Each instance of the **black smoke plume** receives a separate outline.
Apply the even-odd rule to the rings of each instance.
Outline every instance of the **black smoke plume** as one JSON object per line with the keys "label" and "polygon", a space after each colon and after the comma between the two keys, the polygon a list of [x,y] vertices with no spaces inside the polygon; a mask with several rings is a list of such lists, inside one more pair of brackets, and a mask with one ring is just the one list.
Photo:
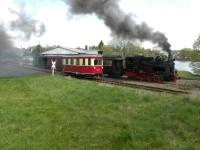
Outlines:
{"label": "black smoke plume", "polygon": [[39,37],[43,35],[45,33],[46,29],[45,25],[42,23],[41,23],[37,20],[35,20],[31,18],[28,16],[27,15],[23,7],[21,5],[20,10],[21,11],[17,11],[10,9],[10,12],[16,15],[17,17],[17,19],[11,22],[10,25],[11,29],[14,30],[19,31],[23,34],[23,38],[27,40],[29,40],[33,34],[33,36],[35,36]]}
{"label": "black smoke plume", "polygon": [[154,32],[152,28],[151,28],[145,23],[138,24],[133,20],[131,16],[124,13],[120,8],[118,4],[119,0],[64,0],[64,2],[70,6],[70,9],[72,13],[77,14],[93,14],[97,15],[100,19],[103,19],[105,24],[111,29],[113,36],[115,36],[123,38],[132,40],[149,41],[156,43],[171,56],[171,52],[170,48],[171,46],[168,41],[168,40],[164,34],[160,32]]}
{"label": "black smoke plume", "polygon": [[11,38],[6,32],[3,26],[4,25],[0,25],[0,48],[1,50],[5,49],[9,49],[13,47],[13,44]]}
{"label": "black smoke plume", "polygon": [[[19,11],[14,10],[10,8],[9,9],[9,10],[11,13],[16,15],[16,19],[14,21],[10,21],[6,23],[7,25],[6,27],[3,22],[0,22],[0,59],[2,59],[10,57],[15,57],[17,58],[22,53],[19,49],[14,46],[14,39],[15,41],[18,37],[18,40],[21,39],[29,40],[32,36],[36,36],[38,37],[44,34],[45,30],[46,30],[45,25],[36,20],[35,20],[28,16],[26,12],[25,11],[23,6],[19,6]],[[15,32],[14,37],[9,35],[8,32],[8,31],[12,30]],[[16,31],[18,31],[23,34],[21,35],[23,36],[17,36]],[[9,23],[9,27],[8,25]]]}
{"label": "black smoke plume", "polygon": [[0,26],[0,55],[1,57],[6,54],[7,54],[9,50],[13,49],[13,43],[11,37],[7,34],[5,29],[3,25],[1,23]]}

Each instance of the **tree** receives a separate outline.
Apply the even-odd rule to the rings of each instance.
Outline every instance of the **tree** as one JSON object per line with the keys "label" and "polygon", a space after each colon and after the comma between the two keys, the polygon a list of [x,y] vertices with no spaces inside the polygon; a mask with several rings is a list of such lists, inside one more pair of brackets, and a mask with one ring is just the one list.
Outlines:
{"label": "tree", "polygon": [[200,75],[200,62],[192,62],[191,61],[190,66],[195,74]]}
{"label": "tree", "polygon": [[38,45],[32,48],[32,54],[35,58],[35,56],[40,56],[38,55],[42,52],[42,48],[41,45]]}
{"label": "tree", "polygon": [[181,50],[177,52],[176,57],[176,58],[180,60],[195,61],[200,61],[200,50],[196,50],[194,51],[193,49],[189,48],[183,48],[185,49],[181,49]]}
{"label": "tree", "polygon": [[193,44],[194,51],[195,50],[200,50],[200,33],[198,37],[196,40]]}
{"label": "tree", "polygon": [[103,41],[101,40],[98,46],[98,47],[101,51],[104,45]]}

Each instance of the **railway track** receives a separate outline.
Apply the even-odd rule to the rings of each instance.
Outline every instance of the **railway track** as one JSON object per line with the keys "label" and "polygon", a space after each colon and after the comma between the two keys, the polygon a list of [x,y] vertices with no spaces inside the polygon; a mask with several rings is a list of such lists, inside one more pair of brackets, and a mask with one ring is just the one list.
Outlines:
{"label": "railway track", "polygon": [[140,85],[133,83],[127,83],[121,80],[107,78],[103,78],[101,79],[95,79],[96,82],[102,83],[115,85],[120,86],[132,88],[142,89],[156,92],[163,92],[173,94],[192,94],[188,91],[176,89],[165,88],[155,87],[145,85],[141,85],[140,83]]}
{"label": "railway track", "polygon": [[[124,81],[131,81],[129,80],[112,79],[110,78],[92,78],[88,79],[90,78],[85,79],[81,78],[81,79],[86,80],[98,82],[98,83],[102,83],[114,85],[125,87],[141,89],[157,92],[163,92],[173,94],[192,94],[188,91],[176,89],[164,88],[150,86],[138,84],[132,83],[128,83]],[[38,71],[45,73],[51,73],[51,71],[47,69],[43,69],[35,67],[31,65],[24,64],[20,64],[6,63],[7,65],[11,65],[24,68],[33,70]],[[62,73],[57,71],[58,74],[62,75]]]}

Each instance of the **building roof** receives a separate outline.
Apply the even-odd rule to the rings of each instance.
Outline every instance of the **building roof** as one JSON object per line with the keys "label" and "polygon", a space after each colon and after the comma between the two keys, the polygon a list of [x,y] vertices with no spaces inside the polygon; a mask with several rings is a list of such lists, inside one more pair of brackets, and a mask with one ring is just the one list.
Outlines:
{"label": "building roof", "polygon": [[41,56],[59,56],[74,55],[81,55],[79,54],[84,55],[98,55],[98,50],[85,50],[81,49],[67,48],[59,48],[61,47],[57,48],[41,53]]}

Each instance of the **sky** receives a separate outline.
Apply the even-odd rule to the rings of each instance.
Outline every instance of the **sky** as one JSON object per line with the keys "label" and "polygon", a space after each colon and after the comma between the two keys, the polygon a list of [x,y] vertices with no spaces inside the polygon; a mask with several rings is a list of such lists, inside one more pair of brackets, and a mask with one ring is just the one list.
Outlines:
{"label": "sky", "polygon": [[[11,14],[10,9],[18,11],[23,7],[25,15],[44,24],[46,28],[45,33],[40,36],[31,35],[30,39],[25,39],[20,37],[18,32],[9,29],[9,27],[6,28],[7,32],[13,39],[15,46],[20,47],[27,47],[39,44],[44,46],[59,45],[66,47],[85,47],[85,45],[97,45],[102,40],[108,45],[112,39],[112,38],[110,29],[105,25],[103,21],[93,14],[89,15],[73,15],[70,11],[68,5],[61,0],[1,0],[0,11],[0,23],[5,25],[3,27],[9,26],[9,22],[17,18],[12,12]],[[156,31],[159,31],[165,34],[171,45],[173,50],[185,48],[192,48],[193,43],[197,38],[200,32],[200,21],[199,17],[200,11],[199,7],[200,5],[200,0],[128,0],[120,0],[119,3],[120,8],[126,13],[131,15],[138,23],[145,22]],[[152,48],[153,46],[146,41],[142,46]]]}

